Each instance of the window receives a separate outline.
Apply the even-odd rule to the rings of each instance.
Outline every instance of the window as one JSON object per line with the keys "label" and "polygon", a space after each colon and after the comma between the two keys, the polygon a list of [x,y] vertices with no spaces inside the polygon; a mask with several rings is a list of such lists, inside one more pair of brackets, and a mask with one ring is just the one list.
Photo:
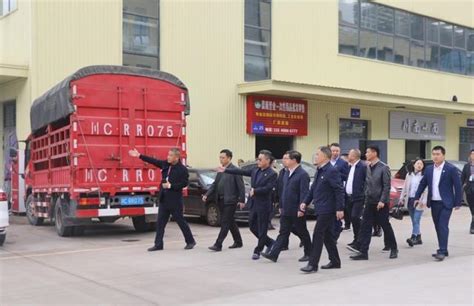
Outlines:
{"label": "window", "polygon": [[17,8],[17,0],[0,0],[0,17],[3,16],[4,16],[16,10]]}
{"label": "window", "polygon": [[123,7],[123,65],[140,67],[144,68],[159,69],[159,37],[160,33],[159,18],[159,0],[148,1],[146,0],[124,0]]}
{"label": "window", "polygon": [[467,75],[472,75],[474,71],[474,29],[451,24],[446,22],[396,9],[364,0],[339,0],[339,53],[352,55],[400,64]]}
{"label": "window", "polygon": [[267,79],[271,77],[271,0],[246,0],[245,5],[245,81],[253,81]]}

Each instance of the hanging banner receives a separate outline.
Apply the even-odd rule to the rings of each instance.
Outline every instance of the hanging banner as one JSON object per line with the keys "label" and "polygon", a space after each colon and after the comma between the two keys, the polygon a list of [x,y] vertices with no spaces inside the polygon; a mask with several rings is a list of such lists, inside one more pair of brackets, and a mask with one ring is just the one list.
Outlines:
{"label": "hanging banner", "polygon": [[291,136],[307,136],[307,116],[308,112],[307,101],[303,100],[279,97],[263,96],[247,96],[247,134]]}

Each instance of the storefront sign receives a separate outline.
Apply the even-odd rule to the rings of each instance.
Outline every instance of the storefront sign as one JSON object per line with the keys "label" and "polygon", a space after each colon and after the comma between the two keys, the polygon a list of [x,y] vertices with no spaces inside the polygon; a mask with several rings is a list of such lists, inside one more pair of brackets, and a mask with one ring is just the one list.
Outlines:
{"label": "storefront sign", "polygon": [[360,118],[361,114],[361,112],[359,108],[351,108],[351,118]]}
{"label": "storefront sign", "polygon": [[469,127],[474,127],[474,119],[472,118],[468,118],[467,121],[466,125]]}
{"label": "storefront sign", "polygon": [[422,140],[444,140],[446,135],[445,122],[445,117],[441,115],[437,115],[418,113],[392,111],[390,114],[390,138],[395,139]]}
{"label": "storefront sign", "polygon": [[247,134],[273,135],[302,136],[307,136],[307,101],[303,100],[264,96],[247,96]]}

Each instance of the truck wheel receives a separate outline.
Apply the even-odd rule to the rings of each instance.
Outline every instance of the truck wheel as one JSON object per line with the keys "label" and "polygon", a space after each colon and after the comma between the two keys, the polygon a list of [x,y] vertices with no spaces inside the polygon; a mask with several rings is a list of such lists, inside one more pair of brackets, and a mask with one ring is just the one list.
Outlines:
{"label": "truck wheel", "polygon": [[6,233],[2,234],[0,236],[0,246],[3,246],[4,243],[6,238]]}
{"label": "truck wheel", "polygon": [[34,226],[38,226],[43,224],[44,218],[36,217],[35,215],[35,211],[33,195],[29,195],[27,199],[25,204],[26,208],[26,215],[28,220],[30,224]]}
{"label": "truck wheel", "polygon": [[215,227],[219,226],[220,222],[220,210],[218,206],[214,203],[210,203],[207,208],[206,215],[206,221],[208,225]]}
{"label": "truck wheel", "polygon": [[136,231],[139,232],[147,232],[149,229],[149,225],[146,221],[145,216],[135,216],[137,217],[132,217],[133,225]]}
{"label": "truck wheel", "polygon": [[72,235],[75,236],[80,236],[84,235],[85,230],[85,226],[74,226],[72,231]]}
{"label": "truck wheel", "polygon": [[61,199],[58,199],[56,203],[54,211],[55,211],[55,227],[57,232],[59,236],[64,237],[68,237],[72,235],[73,233],[73,227],[71,226],[65,226],[64,223],[64,218],[61,205]]}

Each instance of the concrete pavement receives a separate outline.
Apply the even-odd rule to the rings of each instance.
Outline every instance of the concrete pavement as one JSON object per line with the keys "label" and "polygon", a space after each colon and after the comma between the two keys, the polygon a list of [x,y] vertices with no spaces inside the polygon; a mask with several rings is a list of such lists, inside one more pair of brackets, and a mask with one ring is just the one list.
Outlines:
{"label": "concrete pavement", "polygon": [[[339,270],[321,271],[315,274],[303,275],[298,270],[303,264],[296,262],[303,252],[298,247],[299,240],[292,236],[290,242],[290,250],[282,253],[278,264],[262,259],[253,262],[250,258],[256,240],[244,225],[241,229],[245,247],[235,250],[226,249],[232,243],[231,236],[225,241],[223,252],[213,253],[207,250],[217,237],[218,229],[209,227],[198,222],[190,222],[198,244],[194,250],[183,250],[184,241],[177,225],[173,222],[168,225],[165,237],[165,251],[149,253],[145,249],[152,245],[154,233],[135,234],[130,220],[119,221],[114,224],[102,224],[89,228],[83,237],[62,238],[57,236],[53,228],[49,226],[31,227],[24,217],[12,217],[6,243],[0,250],[0,305],[16,305],[20,304],[95,305],[257,304],[308,305],[343,304],[355,305],[406,304],[473,305],[473,247],[474,235],[469,235],[470,212],[468,208],[464,207],[459,211],[455,212],[451,221],[450,257],[443,262],[434,262],[430,255],[436,248],[436,238],[429,211],[422,218],[423,245],[410,249],[405,242],[411,227],[408,216],[401,221],[392,220],[400,250],[399,259],[389,260],[387,254],[379,252],[383,247],[383,238],[373,238],[368,262],[351,262],[348,257],[352,253],[344,248],[352,238],[352,232],[343,232],[338,245],[343,267]],[[327,263],[327,255],[324,250],[321,264]],[[307,223],[311,232],[314,227],[314,220]],[[276,237],[278,231],[269,231],[271,237]]]}

